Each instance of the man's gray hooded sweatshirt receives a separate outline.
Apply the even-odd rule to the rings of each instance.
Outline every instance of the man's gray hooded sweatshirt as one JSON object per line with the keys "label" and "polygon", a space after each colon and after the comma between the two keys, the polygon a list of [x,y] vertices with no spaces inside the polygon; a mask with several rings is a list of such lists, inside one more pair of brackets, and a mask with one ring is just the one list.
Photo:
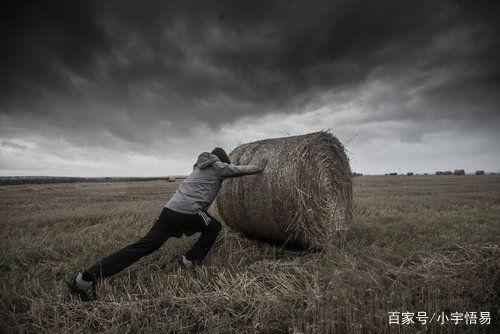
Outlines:
{"label": "man's gray hooded sweatshirt", "polygon": [[193,172],[183,181],[165,207],[177,212],[187,214],[196,214],[202,211],[206,211],[215,199],[220,189],[223,179],[260,173],[264,169],[259,167],[250,165],[246,166],[239,166],[232,164],[221,162],[217,156],[208,152],[204,152],[199,155],[197,162],[193,168]]}

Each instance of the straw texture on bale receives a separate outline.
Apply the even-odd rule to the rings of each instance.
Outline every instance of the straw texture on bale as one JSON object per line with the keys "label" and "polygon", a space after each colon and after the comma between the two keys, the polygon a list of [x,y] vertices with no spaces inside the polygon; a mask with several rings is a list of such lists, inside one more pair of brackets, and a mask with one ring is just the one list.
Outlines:
{"label": "straw texture on bale", "polygon": [[218,212],[227,225],[237,231],[253,236],[316,248],[324,248],[330,246],[335,239],[341,233],[349,228],[353,213],[352,204],[352,176],[348,159],[343,146],[333,135],[327,132],[318,132],[305,135],[263,140],[239,146],[230,153],[230,158],[233,163],[241,165],[263,165],[267,163],[263,174],[225,180],[223,184],[217,200]]}

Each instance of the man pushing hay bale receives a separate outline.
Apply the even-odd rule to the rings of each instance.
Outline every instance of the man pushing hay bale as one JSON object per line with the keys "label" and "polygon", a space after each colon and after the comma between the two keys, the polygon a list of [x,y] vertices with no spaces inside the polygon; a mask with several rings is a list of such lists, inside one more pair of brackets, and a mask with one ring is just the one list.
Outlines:
{"label": "man pushing hay bale", "polygon": [[350,165],[343,146],[336,137],[326,132],[318,132],[305,135],[263,140],[239,146],[230,153],[230,160],[236,164],[261,164],[267,162],[266,168],[260,176],[235,179],[228,179],[223,182],[217,201],[218,211],[228,226],[235,230],[249,235],[317,248],[323,248],[331,245],[340,232],[347,230],[353,215],[352,202],[352,183]]}

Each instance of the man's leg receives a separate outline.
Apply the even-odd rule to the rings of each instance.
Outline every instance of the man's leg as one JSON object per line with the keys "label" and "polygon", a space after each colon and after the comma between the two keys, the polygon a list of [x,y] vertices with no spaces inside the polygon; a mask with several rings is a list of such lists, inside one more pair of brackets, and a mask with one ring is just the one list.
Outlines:
{"label": "man's leg", "polygon": [[164,208],[156,222],[147,234],[137,242],[122,249],[105,258],[83,272],[78,274],[72,278],[65,280],[71,293],[78,295],[84,300],[88,301],[96,298],[95,286],[97,280],[117,273],[126,268],[141,258],[155,251],[170,237],[181,237],[183,233],[170,223],[177,218],[172,215],[172,211]]}
{"label": "man's leg", "polygon": [[198,264],[202,262],[214,244],[220,231],[222,227],[221,223],[214,218],[206,212],[202,212],[198,214],[199,218],[198,219],[201,223],[201,234],[196,242],[189,251],[186,252],[185,256],[187,260],[192,261]]}
{"label": "man's leg", "polygon": [[160,248],[169,236],[176,235],[171,233],[170,228],[167,224],[166,218],[163,211],[160,217],[146,235],[136,242],[120,250],[101,260],[83,272],[83,280],[94,280],[114,275],[126,268],[141,258],[150,254]]}
{"label": "man's leg", "polygon": [[169,238],[162,233],[152,229],[145,236],[136,242],[116,252],[101,260],[83,272],[83,279],[86,280],[91,277],[93,279],[99,279],[114,275],[126,268],[141,258],[150,254],[160,248],[162,244]]}

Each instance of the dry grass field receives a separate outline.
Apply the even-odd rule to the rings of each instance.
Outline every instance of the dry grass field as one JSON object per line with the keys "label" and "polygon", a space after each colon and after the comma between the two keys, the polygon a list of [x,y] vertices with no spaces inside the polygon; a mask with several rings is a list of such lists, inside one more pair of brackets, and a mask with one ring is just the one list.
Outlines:
{"label": "dry grass field", "polygon": [[[176,261],[196,238],[171,239],[157,252],[103,283],[98,288],[99,300],[87,304],[68,296],[63,279],[144,234],[178,184],[161,181],[22,185],[0,187],[0,327],[4,333],[101,333],[266,332],[324,333],[443,332],[495,332],[499,309],[500,175],[480,176],[372,176],[356,177],[354,192],[356,218],[350,233],[340,240],[336,248],[321,252],[287,248],[246,238],[225,228],[203,266],[190,270],[182,268]],[[388,312],[439,312],[491,311],[491,325],[437,324],[388,325]]]}

